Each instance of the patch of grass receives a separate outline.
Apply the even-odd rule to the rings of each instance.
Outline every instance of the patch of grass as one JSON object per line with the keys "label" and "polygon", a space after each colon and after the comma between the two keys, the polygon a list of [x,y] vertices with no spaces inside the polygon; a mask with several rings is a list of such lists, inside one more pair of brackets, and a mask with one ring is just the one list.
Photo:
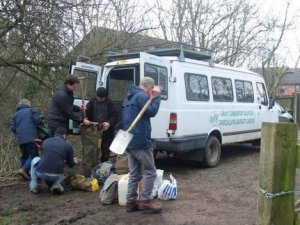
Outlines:
{"label": "patch of grass", "polygon": [[4,225],[17,224],[28,224],[28,222],[30,222],[32,215],[32,213],[30,212],[27,212],[16,215],[10,215],[10,217],[6,216],[0,216],[0,225]]}
{"label": "patch of grass", "polygon": [[7,225],[11,224],[11,219],[9,217],[5,216],[0,216],[0,225]]}
{"label": "patch of grass", "polygon": [[32,215],[31,213],[27,212],[16,216],[11,219],[13,221],[11,222],[16,222],[20,223],[21,222],[25,224],[27,224],[28,220],[29,222]]}

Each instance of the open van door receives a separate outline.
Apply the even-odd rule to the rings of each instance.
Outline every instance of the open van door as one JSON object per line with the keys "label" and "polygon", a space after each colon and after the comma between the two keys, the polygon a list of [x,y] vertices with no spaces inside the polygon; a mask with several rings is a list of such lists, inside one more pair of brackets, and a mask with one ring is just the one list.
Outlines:
{"label": "open van door", "polygon": [[[166,130],[168,129],[169,116],[169,112],[165,111],[167,101],[163,101],[168,99],[169,91],[169,86],[168,88],[169,80],[170,76],[171,78],[170,69],[171,63],[168,59],[153,55],[142,52],[140,54],[140,79],[146,76],[154,79],[156,85],[161,86],[161,98],[162,100],[158,114],[159,113],[156,117],[152,118],[152,135],[151,133],[152,138],[157,138],[161,137],[166,134]],[[167,128],[165,129],[161,129],[162,126]]]}
{"label": "open van door", "polygon": [[162,99],[166,100],[168,96],[168,81],[170,74],[170,60],[157,56],[142,52],[140,54],[140,79],[141,79],[146,76],[154,79],[156,85],[160,86],[162,90],[161,97]]}
{"label": "open van door", "polygon": [[258,129],[261,130],[263,121],[264,122],[278,122],[278,116],[276,116],[276,112],[269,107],[269,101],[265,85],[261,82],[257,82],[256,85],[256,92],[258,104]]}
{"label": "open van door", "polygon": [[[93,97],[95,96],[96,90],[100,85],[99,85],[102,67],[98,65],[95,65],[84,62],[75,61],[71,60],[69,67],[69,73],[70,75],[74,75],[80,77],[85,77],[83,85],[85,87],[83,88],[85,99],[85,104]],[[82,100],[81,87],[74,92],[75,101],[74,99],[74,105],[81,106],[82,104]],[[79,124],[71,120],[70,120],[69,124],[69,128],[72,133],[79,133]]]}

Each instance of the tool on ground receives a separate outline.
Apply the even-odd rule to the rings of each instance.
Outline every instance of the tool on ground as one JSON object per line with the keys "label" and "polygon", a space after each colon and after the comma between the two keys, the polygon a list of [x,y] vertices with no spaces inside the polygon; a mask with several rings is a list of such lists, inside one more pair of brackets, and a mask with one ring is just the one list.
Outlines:
{"label": "tool on ground", "polygon": [[133,137],[133,134],[129,132],[134,128],[134,127],[138,121],[142,116],[148,107],[151,103],[152,99],[150,98],[143,107],[135,119],[126,131],[120,129],[116,135],[116,136],[110,146],[110,150],[115,153],[118,154],[123,154],[125,151],[128,145]]}
{"label": "tool on ground", "polygon": [[[85,84],[84,80],[85,82],[85,77],[78,77],[79,81],[80,79],[81,93],[82,101],[82,105],[85,106]],[[84,107],[83,110],[84,118],[86,118],[86,110]]]}

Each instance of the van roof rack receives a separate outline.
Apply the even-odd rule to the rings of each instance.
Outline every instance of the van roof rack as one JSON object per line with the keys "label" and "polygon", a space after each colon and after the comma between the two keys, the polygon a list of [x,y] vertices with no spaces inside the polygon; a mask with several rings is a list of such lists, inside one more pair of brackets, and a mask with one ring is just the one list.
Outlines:
{"label": "van roof rack", "polygon": [[180,61],[184,61],[186,57],[187,58],[191,59],[207,61],[211,60],[211,56],[212,52],[211,50],[181,43],[177,43],[167,43],[154,45],[140,46],[124,49],[116,49],[108,51],[107,58],[108,62],[127,59],[135,58],[139,58],[139,53],[144,52],[155,55],[160,56],[175,56],[179,57]]}

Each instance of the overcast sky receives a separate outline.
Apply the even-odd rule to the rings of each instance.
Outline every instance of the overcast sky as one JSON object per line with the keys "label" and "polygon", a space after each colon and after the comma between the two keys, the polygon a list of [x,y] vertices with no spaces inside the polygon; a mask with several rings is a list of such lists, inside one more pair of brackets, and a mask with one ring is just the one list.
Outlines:
{"label": "overcast sky", "polygon": [[[300,0],[288,0],[291,4],[289,8],[289,20],[293,19],[294,23],[293,30],[288,31],[283,38],[281,49],[282,55],[287,58],[287,65],[294,68],[297,58],[300,53],[300,23],[299,25],[300,19]],[[266,13],[268,13],[276,15],[280,15],[283,20],[284,14],[284,10],[287,4],[287,0],[262,0],[254,1],[258,3],[257,4],[261,5],[261,9]],[[300,65],[297,66],[300,67]]]}

